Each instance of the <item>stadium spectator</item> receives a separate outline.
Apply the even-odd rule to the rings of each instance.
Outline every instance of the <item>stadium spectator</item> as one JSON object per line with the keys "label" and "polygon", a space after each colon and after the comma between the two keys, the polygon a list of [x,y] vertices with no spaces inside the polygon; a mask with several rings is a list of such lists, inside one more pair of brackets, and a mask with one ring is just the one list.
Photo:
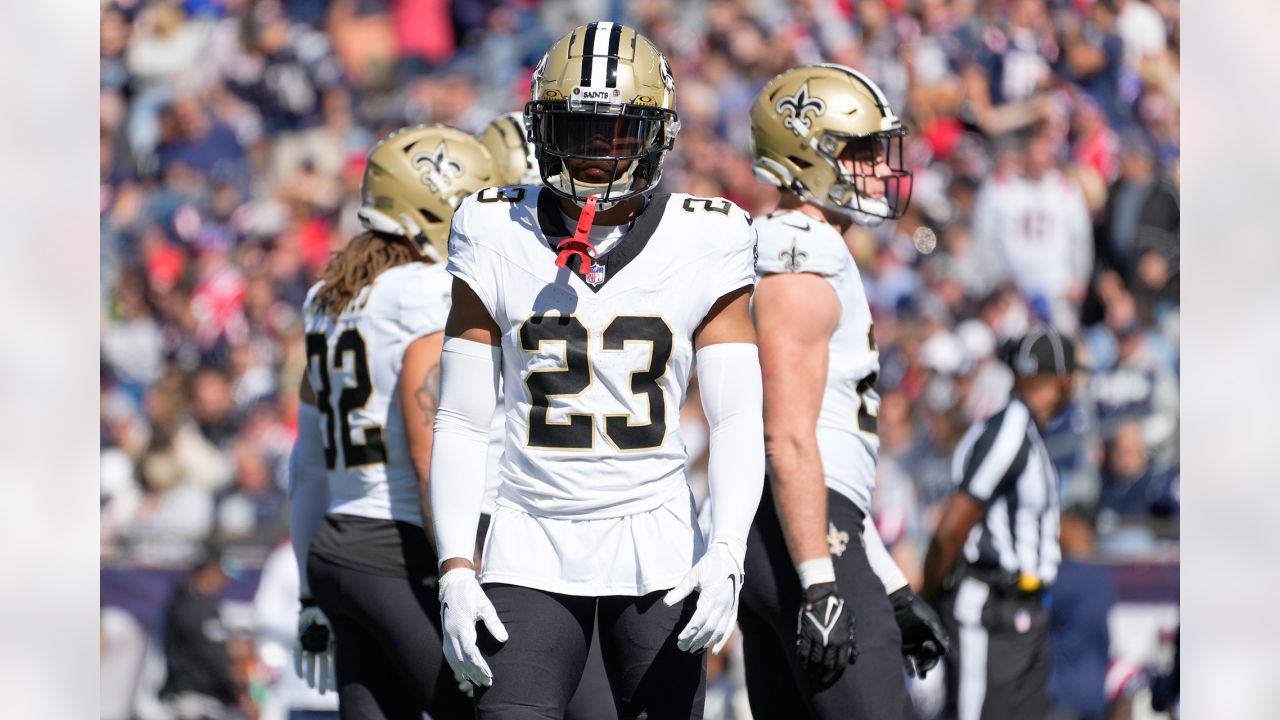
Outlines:
{"label": "stadium spectator", "polygon": [[1137,317],[1136,303],[1126,290],[1121,289],[1108,306],[1105,323],[1091,329],[1088,335],[1095,371],[1090,381],[1090,391],[1102,437],[1107,440],[1113,436],[1118,425],[1128,420],[1141,423],[1144,441],[1159,463],[1173,463],[1177,453],[1178,401],[1177,380],[1172,367],[1172,352],[1160,335],[1143,326]]}
{"label": "stadium spectator", "polygon": [[1126,422],[1116,429],[1107,448],[1107,458],[1103,473],[1099,503],[1100,512],[1110,516],[1109,520],[1155,517],[1166,518],[1179,515],[1179,478],[1176,469],[1162,468],[1152,462],[1145,445],[1141,426],[1135,422]]}
{"label": "stadium spectator", "polygon": [[1081,190],[1058,170],[1051,139],[1043,132],[1030,138],[1018,156],[1020,172],[1014,172],[1013,165],[997,168],[997,173],[980,191],[973,223],[974,240],[982,245],[999,279],[1009,279],[1029,299],[1042,320],[1071,335],[1078,330],[1078,312],[1093,265],[1090,219]]}
{"label": "stadium spectator", "polygon": [[1121,156],[1120,176],[1109,186],[1106,204],[1096,236],[1097,246],[1097,270],[1118,272],[1124,281],[1132,282],[1136,257],[1136,242],[1141,214],[1154,186],[1155,176],[1155,159],[1149,147],[1140,135],[1127,137]]}
{"label": "stadium spectator", "polygon": [[227,648],[229,633],[220,616],[218,598],[235,571],[217,548],[208,547],[187,581],[180,585],[169,605],[165,621],[164,652],[167,670],[165,683],[160,693],[167,701],[175,720],[218,720],[235,717],[243,689],[235,681]]}
{"label": "stadium spectator", "polygon": [[[120,503],[133,510],[120,520],[119,541],[130,548],[138,559],[161,564],[189,562],[195,553],[199,542],[209,533],[212,517],[212,500],[207,492],[186,479],[176,452],[158,446],[146,453],[138,465],[139,494],[130,499],[118,498]],[[130,492],[122,489],[121,495]]]}
{"label": "stadium spectator", "polygon": [[1063,558],[1054,587],[1050,616],[1051,669],[1049,691],[1053,720],[1107,720],[1106,675],[1111,656],[1111,642],[1107,616],[1115,602],[1116,591],[1111,569],[1095,562],[1094,524],[1090,511],[1080,506],[1072,506],[1063,511],[1059,533]]}
{"label": "stadium spectator", "polygon": [[272,539],[280,537],[285,532],[287,519],[285,490],[274,479],[271,468],[262,453],[247,440],[241,440],[232,451],[235,465],[234,485],[217,499],[215,509],[217,538],[222,542],[252,540],[262,547],[268,545]]}

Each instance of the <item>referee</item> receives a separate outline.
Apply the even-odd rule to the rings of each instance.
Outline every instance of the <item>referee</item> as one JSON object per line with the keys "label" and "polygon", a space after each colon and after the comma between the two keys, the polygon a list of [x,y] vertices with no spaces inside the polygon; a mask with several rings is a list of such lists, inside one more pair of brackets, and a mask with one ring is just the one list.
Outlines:
{"label": "referee", "polygon": [[1037,328],[1007,349],[1006,358],[1015,373],[1014,390],[1006,405],[992,417],[971,427],[956,448],[951,469],[956,489],[942,513],[925,559],[922,598],[940,609],[954,643],[948,658],[946,717],[961,720],[1009,719],[1038,720],[1046,715],[1049,671],[1049,617],[1043,596],[1056,577],[1060,556],[1058,533],[1059,507],[1057,477],[1039,431],[1069,404],[1074,372],[1077,368],[1073,343],[1050,328]]}

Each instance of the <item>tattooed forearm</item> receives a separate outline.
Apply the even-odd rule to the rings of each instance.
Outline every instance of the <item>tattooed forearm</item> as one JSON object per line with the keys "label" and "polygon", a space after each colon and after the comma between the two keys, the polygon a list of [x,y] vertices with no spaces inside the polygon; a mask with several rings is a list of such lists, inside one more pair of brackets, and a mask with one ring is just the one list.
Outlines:
{"label": "tattooed forearm", "polygon": [[433,425],[440,399],[440,364],[435,364],[428,369],[420,386],[415,392],[415,399],[419,408],[423,412],[425,426],[429,427]]}

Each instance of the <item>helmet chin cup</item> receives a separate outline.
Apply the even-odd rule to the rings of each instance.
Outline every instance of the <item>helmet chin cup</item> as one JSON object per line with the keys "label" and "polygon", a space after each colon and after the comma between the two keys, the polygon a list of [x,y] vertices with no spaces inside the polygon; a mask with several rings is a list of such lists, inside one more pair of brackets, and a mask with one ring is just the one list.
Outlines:
{"label": "helmet chin cup", "polygon": [[820,203],[849,215],[855,223],[862,226],[873,227],[880,225],[890,216],[892,210],[887,201],[864,197],[846,183],[838,182],[832,185],[828,192],[828,202]]}
{"label": "helmet chin cup", "polygon": [[857,225],[868,227],[876,227],[883,223],[886,218],[881,216],[874,215],[849,208],[846,211]]}
{"label": "helmet chin cup", "polygon": [[780,164],[768,157],[757,157],[753,164],[753,174],[759,182],[783,188],[790,187],[794,181],[789,172]]}

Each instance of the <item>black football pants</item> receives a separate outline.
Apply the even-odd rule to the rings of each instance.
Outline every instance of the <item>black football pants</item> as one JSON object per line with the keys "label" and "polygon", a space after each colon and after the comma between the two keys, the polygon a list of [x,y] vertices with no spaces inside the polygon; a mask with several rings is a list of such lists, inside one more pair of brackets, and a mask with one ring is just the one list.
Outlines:
{"label": "black football pants", "polygon": [[823,686],[800,669],[795,649],[801,594],[799,580],[785,542],[768,482],[748,538],[739,625],[743,635],[747,689],[753,717],[757,720],[787,719],[808,717],[824,720],[899,720],[917,717],[906,690],[900,634],[886,590],[870,566],[861,538],[864,514],[845,496],[828,489],[829,536],[838,590],[854,613],[857,658],[832,685]]}
{"label": "black football pants", "polygon": [[335,564],[313,553],[308,558],[308,573],[313,597],[328,618],[335,634],[336,668],[341,720],[421,720],[424,710],[436,720],[449,720],[474,717],[473,703],[460,689],[443,655],[437,587],[433,577],[392,577],[364,572]]}
{"label": "black football pants", "polygon": [[488,583],[483,587],[510,636],[507,642],[499,644],[481,624],[478,643],[493,673],[494,685],[476,692],[477,716],[483,720],[563,719],[586,668],[593,635],[598,626],[602,662],[619,719],[701,719],[705,689],[705,656],[678,650],[675,639],[695,611],[696,593],[670,609],[662,601],[665,590],[639,597],[611,596],[597,598],[554,593],[501,583]]}

